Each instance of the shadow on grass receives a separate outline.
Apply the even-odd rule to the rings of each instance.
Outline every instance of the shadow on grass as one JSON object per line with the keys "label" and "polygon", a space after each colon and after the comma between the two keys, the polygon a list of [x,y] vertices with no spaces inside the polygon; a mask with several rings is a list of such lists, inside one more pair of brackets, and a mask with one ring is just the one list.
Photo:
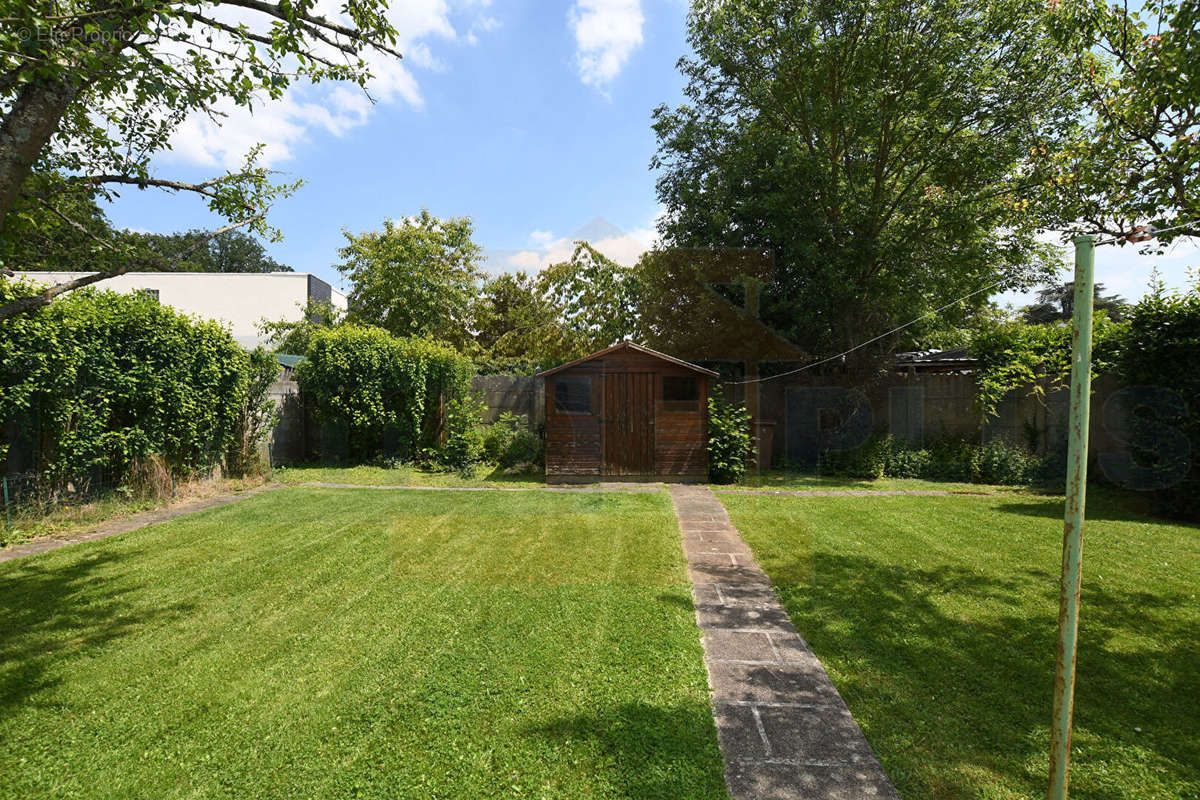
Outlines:
{"label": "shadow on grass", "polygon": [[668,593],[661,593],[656,598],[661,602],[676,606],[690,612],[695,612],[695,606],[690,595],[686,596]]}
{"label": "shadow on grass", "polygon": [[[1086,502],[1086,519],[1147,523],[1177,526],[1190,524],[1180,520],[1154,515],[1151,498],[1141,493],[1103,486],[1088,486]],[[1002,502],[997,505],[997,510],[1006,513],[1062,520],[1064,513],[1064,499],[1059,497],[1048,497],[1044,500],[1024,498],[1019,502]],[[1200,530],[1200,525],[1192,524],[1194,528]]]}
{"label": "shadow on grass", "polygon": [[[1050,570],[1023,570],[999,578],[958,566],[922,569],[840,554],[819,554],[792,569],[813,569],[812,582],[775,584],[799,629],[837,676],[837,682],[903,797],[974,798],[1001,796],[985,784],[1002,784],[1007,790],[1036,799],[1044,793],[1056,634],[1057,574]],[[1200,649],[1191,608],[1196,599],[1180,594],[1155,595],[1084,587],[1079,659],[1072,797],[1085,798],[1129,798],[1185,796],[1200,791]],[[1153,793],[1134,776],[1151,774],[1157,788]],[[787,565],[772,574],[788,574]]]}
{"label": "shadow on grass", "polygon": [[178,603],[152,609],[138,608],[127,597],[139,587],[125,580],[120,568],[114,569],[124,557],[102,550],[65,563],[32,557],[11,562],[0,569],[0,686],[0,710],[16,706],[37,693],[57,685],[66,676],[52,675],[55,664],[69,659],[71,655],[95,649],[123,636],[188,613],[192,606]]}
{"label": "shadow on grass", "polygon": [[526,483],[532,481],[545,481],[545,472],[540,470],[536,471],[510,472],[505,468],[497,466],[483,478],[489,482],[502,483]]}
{"label": "shadow on grass", "polygon": [[642,703],[629,703],[594,713],[567,717],[524,730],[527,735],[548,740],[556,747],[581,742],[596,741],[604,758],[610,762],[616,796],[634,798],[728,798],[711,710],[708,702],[697,702],[665,709]]}

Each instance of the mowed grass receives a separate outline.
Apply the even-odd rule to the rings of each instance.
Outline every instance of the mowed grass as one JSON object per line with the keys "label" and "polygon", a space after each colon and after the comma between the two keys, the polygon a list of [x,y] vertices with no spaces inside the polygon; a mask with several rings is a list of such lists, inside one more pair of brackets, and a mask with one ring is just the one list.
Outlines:
{"label": "mowed grass", "polygon": [[827,476],[789,470],[774,469],[760,472],[750,471],[735,485],[719,484],[711,486],[716,490],[742,490],[746,489],[780,491],[841,491],[846,490],[887,491],[903,490],[908,491],[944,491],[952,493],[981,494],[1028,492],[1028,489],[1014,487],[972,483],[935,481],[911,478],[892,478],[862,479],[834,476]]}
{"label": "mowed grass", "polygon": [[546,486],[544,475],[540,473],[506,474],[505,470],[493,465],[480,465],[474,475],[465,477],[455,472],[440,472],[423,469],[410,465],[399,465],[395,467],[364,466],[346,467],[301,466],[276,468],[272,480],[290,485],[302,485],[308,483],[327,483],[361,485],[398,486],[461,487],[481,487],[496,486],[512,488],[533,488]]}
{"label": "mowed grass", "polygon": [[[733,520],[774,582],[797,627],[823,662],[904,798],[1043,798],[1046,788],[1061,556],[1062,498],[1010,494],[986,497],[802,498],[722,495]],[[1094,490],[1088,506],[1071,783],[1071,798],[1150,800],[1200,797],[1200,528],[1169,523],[1132,513],[1127,499]]]}
{"label": "mowed grass", "polygon": [[321,797],[455,798],[494,797],[726,797],[701,654],[673,513],[667,496],[281,489],[181,520],[0,565],[0,796],[10,798]]}

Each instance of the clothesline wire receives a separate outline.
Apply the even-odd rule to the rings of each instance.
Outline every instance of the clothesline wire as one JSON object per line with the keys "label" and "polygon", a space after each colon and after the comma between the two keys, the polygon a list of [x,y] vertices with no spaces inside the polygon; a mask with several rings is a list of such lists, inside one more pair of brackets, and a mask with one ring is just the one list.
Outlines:
{"label": "clothesline wire", "polygon": [[[875,337],[871,338],[837,354],[789,371],[770,376],[739,381],[724,381],[724,385],[744,385],[764,382],[793,375],[839,359],[849,354],[916,324],[984,291],[988,291],[1003,284],[1005,280],[999,280],[973,291]],[[1200,224],[1200,220],[1193,221],[1161,229],[1151,229],[1151,233],[1155,236],[1162,233]],[[1110,244],[1128,237],[1115,237],[1110,239],[1096,242],[1096,246]]]}

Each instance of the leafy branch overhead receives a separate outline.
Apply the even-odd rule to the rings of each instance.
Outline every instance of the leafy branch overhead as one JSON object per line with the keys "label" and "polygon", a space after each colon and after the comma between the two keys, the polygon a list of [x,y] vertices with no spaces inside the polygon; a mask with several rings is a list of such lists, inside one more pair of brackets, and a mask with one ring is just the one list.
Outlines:
{"label": "leafy branch overhead", "polygon": [[[281,96],[294,82],[349,81],[367,89],[372,59],[399,58],[396,33],[380,0],[347,0],[335,20],[319,14],[314,0],[272,3],[261,0],[224,0],[216,3],[193,0],[93,0],[69,4],[0,0],[0,234],[13,210],[31,190],[30,177],[35,173],[62,176],[36,187],[36,201],[67,216],[70,208],[97,197],[111,199],[125,187],[190,193],[203,198],[211,210],[232,224],[277,239],[264,214],[273,201],[294,191],[299,182],[279,182],[260,161],[260,148],[251,149],[241,167],[203,181],[183,181],[151,173],[152,157],[171,148],[171,136],[188,116],[199,113],[218,121],[236,107],[250,108]],[[20,312],[8,304],[0,307],[0,320]]]}
{"label": "leafy branch overhead", "polygon": [[1200,236],[1200,86],[1196,65],[1200,55],[1200,3],[1190,0],[1119,6],[1096,0],[1050,0],[1046,15],[1053,35],[1072,59],[1073,69],[1084,86],[1085,113],[1075,120],[1061,147],[1040,145],[1031,151],[1058,199],[1062,219],[1074,230],[1125,236],[1148,222],[1165,231],[1158,237],[1160,245],[1180,236]]}

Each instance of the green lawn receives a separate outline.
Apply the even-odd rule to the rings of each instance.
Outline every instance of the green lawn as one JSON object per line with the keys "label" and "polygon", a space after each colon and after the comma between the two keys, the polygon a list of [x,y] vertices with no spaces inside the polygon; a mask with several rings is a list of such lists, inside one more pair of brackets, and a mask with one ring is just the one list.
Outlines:
{"label": "green lawn", "polygon": [[699,641],[671,507],[665,495],[409,492],[289,488],[125,535],[0,565],[0,796],[13,798],[314,797],[654,797],[721,798],[725,793]]}
{"label": "green lawn", "polygon": [[273,479],[289,485],[298,485],[306,483],[332,483],[362,485],[460,487],[501,486],[513,488],[528,488],[545,486],[544,474],[505,474],[504,470],[491,465],[481,465],[473,477],[465,477],[453,472],[437,472],[420,469],[408,464],[390,468],[369,466],[338,467],[303,466],[293,467],[281,467],[274,470]]}
{"label": "green lawn", "polygon": [[[827,668],[904,798],[1042,798],[1045,790],[1061,552],[1062,498],[1008,493],[997,496],[816,498],[722,495],[734,521],[773,580],[798,627]],[[1167,523],[1131,513],[1129,499],[1095,490],[1088,506],[1071,798],[1146,800],[1200,797],[1200,528]]]}
{"label": "green lawn", "polygon": [[896,478],[862,479],[819,475],[789,470],[773,469],[761,472],[748,472],[737,485],[712,485],[715,490],[744,489],[760,489],[798,491],[821,490],[933,490],[972,494],[989,493],[1009,493],[1029,490],[1010,486],[934,481],[919,479]]}

